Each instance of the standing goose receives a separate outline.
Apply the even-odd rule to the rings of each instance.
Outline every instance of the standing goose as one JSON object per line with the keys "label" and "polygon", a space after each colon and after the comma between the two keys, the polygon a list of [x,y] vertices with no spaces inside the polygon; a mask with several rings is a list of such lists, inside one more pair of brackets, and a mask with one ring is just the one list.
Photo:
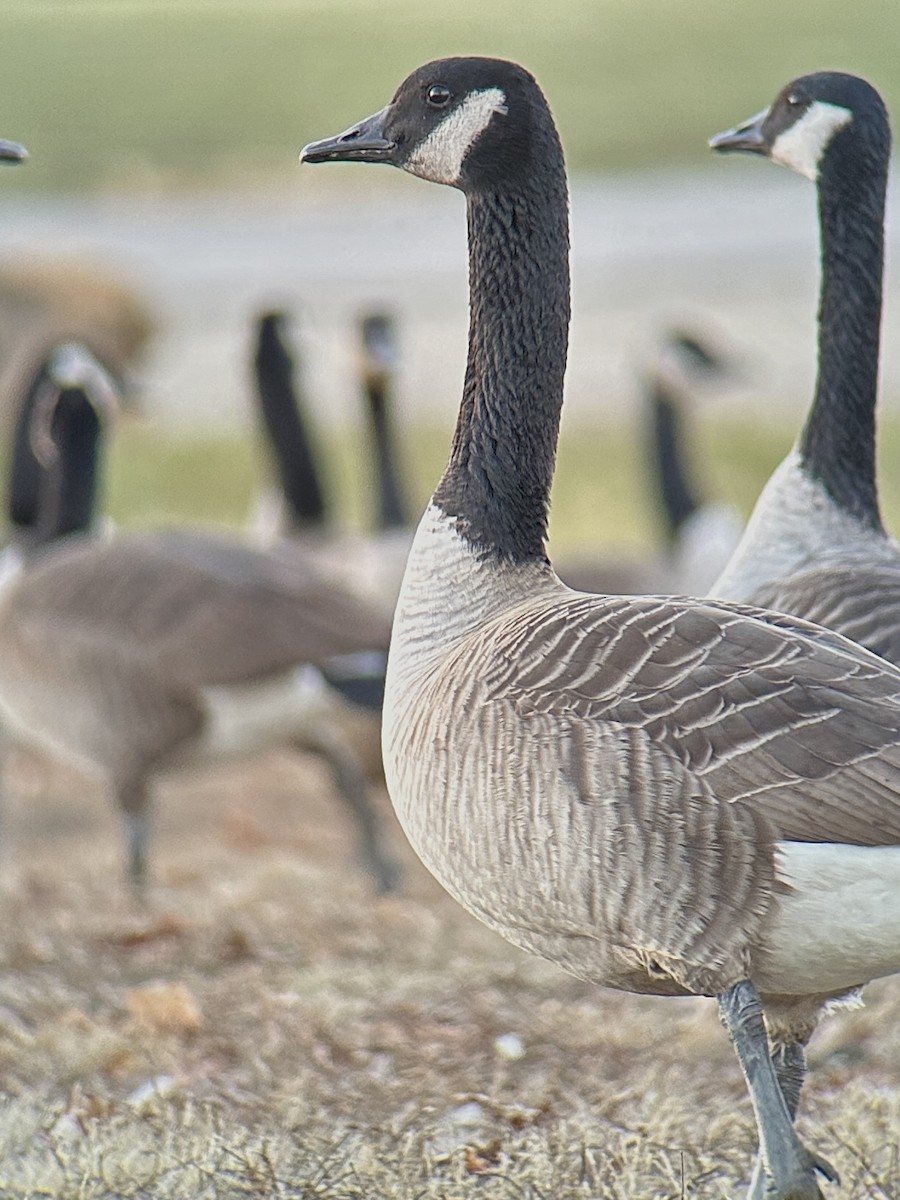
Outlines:
{"label": "standing goose", "polygon": [[762,1006],[772,1031],[808,1037],[826,1001],[900,967],[900,671],[836,634],[794,618],[711,601],[650,597],[590,596],[568,590],[553,573],[545,553],[547,509],[562,400],[569,317],[568,198],[562,150],[547,103],[532,77],[515,63],[455,57],[425,65],[409,75],[383,110],[335,137],[305,146],[302,160],[382,162],[464,191],[468,212],[470,303],[468,365],[450,461],[416,533],[396,612],[382,721],[386,777],[398,817],[424,863],[463,905],[510,940],[597,984],[645,993],[714,995],[744,1071],[756,1116],[770,1200],[816,1200],[816,1172],[835,1178],[831,1167],[800,1144],[769,1050]]}
{"label": "standing goose", "polygon": [[769,109],[732,130],[716,135],[709,144],[719,152],[740,151],[764,155],[816,181],[821,235],[822,272],[818,322],[818,375],[811,409],[796,446],[771,477],[760,496],[737,550],[709,594],[790,612],[838,631],[900,665],[900,546],[885,532],[879,509],[876,476],[876,408],[883,276],[885,195],[890,149],[889,120],[880,96],[869,83],[853,75],[831,72],[803,76],[784,87]]}
{"label": "standing goose", "polygon": [[43,387],[30,394],[32,427],[48,477],[40,479],[38,512],[27,532],[43,545],[39,554],[8,558],[0,583],[0,725],[8,735],[109,779],[127,823],[129,876],[140,887],[147,874],[150,784],[159,772],[248,756],[279,744],[320,754],[331,767],[338,790],[356,822],[364,860],[384,891],[394,884],[397,870],[383,847],[379,824],[352,741],[362,720],[377,728],[383,662],[390,630],[384,618],[315,573],[295,554],[290,561],[252,549],[228,537],[190,531],[119,535],[105,539],[83,536],[92,516],[101,424],[97,417],[97,398],[86,385],[63,384],[52,361]]}

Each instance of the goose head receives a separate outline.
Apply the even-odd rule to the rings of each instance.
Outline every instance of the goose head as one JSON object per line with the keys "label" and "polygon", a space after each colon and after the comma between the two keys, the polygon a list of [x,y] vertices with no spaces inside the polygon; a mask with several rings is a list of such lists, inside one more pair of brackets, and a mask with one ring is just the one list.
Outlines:
{"label": "goose head", "polygon": [[301,162],[352,161],[387,163],[427,180],[456,187],[468,193],[514,188],[531,170],[541,150],[545,127],[542,117],[546,104],[533,77],[518,64],[496,59],[471,57],[436,60],[419,68],[407,77],[386,107],[337,136],[308,144],[300,153]]}
{"label": "goose head", "polygon": [[856,76],[838,72],[818,72],[792,80],[778,94],[771,106],[733,128],[711,137],[710,148],[720,152],[742,152],[760,154],[815,181],[827,163],[842,163],[844,171],[848,162],[880,162],[886,159],[889,146],[888,118],[881,96],[869,83]]}
{"label": "goose head", "polygon": [[18,143],[0,138],[0,162],[4,162],[13,165],[23,163],[28,157],[28,152],[25,147]]}

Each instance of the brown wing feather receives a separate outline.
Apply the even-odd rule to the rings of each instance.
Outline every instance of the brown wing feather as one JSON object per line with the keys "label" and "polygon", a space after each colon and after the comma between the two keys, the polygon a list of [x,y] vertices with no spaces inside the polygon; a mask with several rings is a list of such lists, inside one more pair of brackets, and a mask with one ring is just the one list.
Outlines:
{"label": "brown wing feather", "polygon": [[795,614],[840,633],[893,663],[900,665],[900,565],[861,563],[854,566],[821,567],[797,573],[790,578],[759,588],[752,601],[762,607]]}
{"label": "brown wing feather", "polygon": [[[831,632],[778,613],[750,620],[756,610],[737,606],[659,597],[619,598],[577,596],[517,614],[515,622],[491,628],[497,650],[486,684],[491,698],[509,697],[522,714],[542,712],[644,731],[653,743],[704,781],[718,801],[744,801],[772,825],[780,839],[875,845],[900,843],[900,672]],[[785,637],[782,630],[799,631],[804,637]]]}
{"label": "brown wing feather", "polygon": [[73,645],[98,645],[115,641],[119,651],[143,662],[172,687],[185,689],[243,682],[286,670],[296,663],[322,664],[332,656],[388,647],[388,623],[365,605],[305,569],[299,556],[293,565],[224,537],[194,534],[124,535],[109,542],[78,540],[35,563],[9,596],[8,610],[14,624]]}

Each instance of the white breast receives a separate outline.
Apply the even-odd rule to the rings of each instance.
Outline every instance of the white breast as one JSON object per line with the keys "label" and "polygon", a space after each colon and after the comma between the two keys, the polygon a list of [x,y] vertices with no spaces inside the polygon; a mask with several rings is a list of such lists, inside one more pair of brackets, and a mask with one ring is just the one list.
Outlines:
{"label": "white breast", "polygon": [[893,557],[894,551],[884,537],[866,530],[859,521],[838,507],[819,483],[810,477],[801,465],[799,456],[795,451],[788,455],[771,476],[759,498],[738,546],[728,564],[707,594],[721,600],[751,603],[759,588],[787,579],[797,571],[818,565],[844,550],[875,560],[886,553]]}

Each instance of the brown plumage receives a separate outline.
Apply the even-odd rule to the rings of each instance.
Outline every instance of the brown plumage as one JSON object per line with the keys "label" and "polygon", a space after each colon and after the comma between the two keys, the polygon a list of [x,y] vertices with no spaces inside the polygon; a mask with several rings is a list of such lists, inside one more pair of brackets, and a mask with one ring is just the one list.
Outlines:
{"label": "brown plumage", "polygon": [[[348,741],[364,719],[377,739],[380,688],[390,629],[386,618],[317,574],[298,554],[255,551],[234,538],[196,531],[92,537],[80,532],[57,542],[41,518],[41,534],[52,541],[24,559],[11,551],[0,584],[0,721],[8,734],[104,776],[111,782],[128,822],[130,872],[135,883],[143,882],[147,861],[149,784],[159,771],[251,754],[279,743],[320,753],[331,766],[339,791],[357,822],[365,859],[383,889],[391,886],[397,872],[382,846],[378,818],[368,793],[360,759]],[[94,472],[99,430],[88,385],[60,387],[48,425],[59,449],[52,468],[61,485],[39,489],[42,497],[56,496],[56,520],[68,520],[66,497],[92,497],[82,478]],[[41,401],[43,418],[53,374],[52,368]]]}
{"label": "brown plumage", "polygon": [[[471,314],[467,374],[450,460],[414,540],[395,616],[385,693],[383,743],[387,783],[399,818],[422,860],[453,895],[505,937],[596,983],[640,992],[714,994],[745,1074],[756,1117],[763,1165],[750,1187],[753,1200],[819,1200],[817,1173],[836,1179],[829,1165],[802,1146],[793,1127],[803,1069],[790,1047],[772,1062],[763,1013],[776,1036],[809,1037],[824,1002],[900,967],[900,670],[836,633],[745,605],[666,597],[585,596],[564,587],[545,557],[547,510],[563,391],[569,312],[567,199],[562,151],[546,102],[532,77],[515,63],[459,57],[426,64],[405,80],[385,109],[334,138],[305,147],[303,159],[385,162],[464,191],[468,208]],[[831,95],[835,77],[811,77]]]}

